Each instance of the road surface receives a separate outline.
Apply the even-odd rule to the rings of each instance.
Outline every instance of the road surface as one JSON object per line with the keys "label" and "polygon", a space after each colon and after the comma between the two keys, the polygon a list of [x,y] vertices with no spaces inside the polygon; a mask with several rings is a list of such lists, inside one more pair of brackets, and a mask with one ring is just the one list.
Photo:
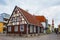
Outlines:
{"label": "road surface", "polygon": [[5,36],[0,36],[0,40],[60,40],[60,34],[56,35],[58,34],[51,33],[53,34],[44,35],[36,37],[32,37],[28,38],[30,37],[26,38],[22,37],[17,37]]}

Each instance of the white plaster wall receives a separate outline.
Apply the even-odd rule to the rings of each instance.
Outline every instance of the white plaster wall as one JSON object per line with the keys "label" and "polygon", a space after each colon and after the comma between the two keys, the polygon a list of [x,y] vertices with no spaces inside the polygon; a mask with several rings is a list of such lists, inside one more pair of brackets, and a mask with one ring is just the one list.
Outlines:
{"label": "white plaster wall", "polygon": [[45,29],[46,26],[46,23],[44,22],[41,23]]}

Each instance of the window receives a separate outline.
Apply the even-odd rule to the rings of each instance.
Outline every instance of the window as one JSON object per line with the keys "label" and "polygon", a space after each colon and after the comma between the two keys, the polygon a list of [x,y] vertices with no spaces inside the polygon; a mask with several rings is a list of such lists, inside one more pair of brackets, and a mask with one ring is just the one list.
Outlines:
{"label": "window", "polygon": [[30,26],[30,33],[34,32],[33,31],[33,26]]}
{"label": "window", "polygon": [[18,21],[17,20],[17,17],[13,17],[12,20],[14,22]]}
{"label": "window", "polygon": [[19,16],[17,16],[17,21],[20,21],[21,20]]}
{"label": "window", "polygon": [[14,16],[12,19],[13,23],[15,20]]}
{"label": "window", "polygon": [[18,30],[18,26],[15,26],[14,29],[15,32],[19,31]]}
{"label": "window", "polygon": [[9,25],[8,30],[8,32],[11,32],[11,27]]}
{"label": "window", "polygon": [[24,30],[24,25],[20,25],[20,31],[23,32]]}
{"label": "window", "polygon": [[34,25],[34,32],[36,32],[36,27]]}

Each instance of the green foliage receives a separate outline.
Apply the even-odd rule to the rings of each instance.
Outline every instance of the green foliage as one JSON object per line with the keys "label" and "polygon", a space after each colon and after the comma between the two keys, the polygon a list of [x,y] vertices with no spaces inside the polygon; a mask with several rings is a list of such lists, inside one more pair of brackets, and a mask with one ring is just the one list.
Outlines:
{"label": "green foliage", "polygon": [[51,33],[50,29],[47,29],[46,33],[49,34]]}

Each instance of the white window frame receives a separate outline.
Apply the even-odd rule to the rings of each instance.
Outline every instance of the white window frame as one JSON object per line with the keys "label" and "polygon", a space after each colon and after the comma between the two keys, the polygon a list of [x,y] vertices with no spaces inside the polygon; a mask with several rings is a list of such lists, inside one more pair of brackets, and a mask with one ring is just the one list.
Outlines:
{"label": "white window frame", "polygon": [[18,32],[18,26],[14,26],[14,32]]}

